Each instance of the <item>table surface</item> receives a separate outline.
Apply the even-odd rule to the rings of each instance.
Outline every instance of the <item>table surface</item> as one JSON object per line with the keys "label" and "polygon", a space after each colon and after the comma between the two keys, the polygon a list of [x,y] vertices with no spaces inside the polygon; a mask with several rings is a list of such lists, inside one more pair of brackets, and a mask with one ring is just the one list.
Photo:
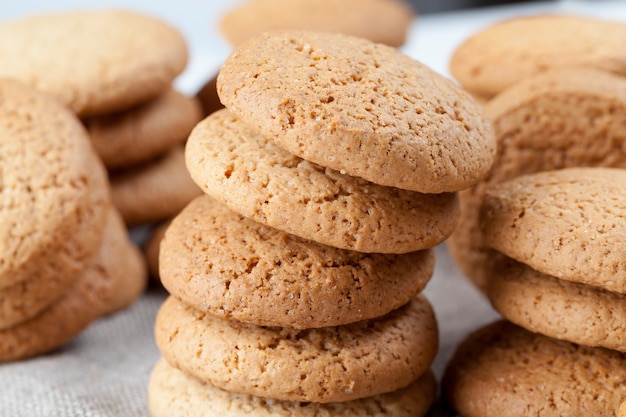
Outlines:
{"label": "table surface", "polygon": [[[52,354],[25,361],[0,365],[0,416],[24,417],[57,416],[126,417],[148,417],[146,389],[150,371],[159,356],[153,337],[153,325],[156,312],[166,296],[165,291],[152,289],[130,308],[118,314],[100,319],[67,346]],[[80,8],[124,7],[149,13],[161,17],[181,30],[189,42],[191,58],[188,68],[177,80],[177,88],[192,95],[213,75],[230,52],[230,48],[220,35],[216,27],[220,16],[238,2],[221,0],[193,0],[161,1],[139,0],[116,1],[98,0],[58,0],[53,2],[22,0],[18,2],[5,2],[0,9],[0,22],[33,13],[55,10],[70,10]],[[408,41],[402,51],[448,77],[448,60],[456,46],[476,30],[507,17],[546,12],[569,12],[626,21],[626,2],[608,1],[578,1],[540,2],[418,16],[412,27]],[[436,266],[434,275],[425,292],[434,306],[440,329],[440,351],[434,364],[435,373],[440,376],[457,343],[474,329],[499,317],[471,284],[460,275],[443,244],[436,249]],[[435,410],[432,415],[446,415],[442,410]]]}

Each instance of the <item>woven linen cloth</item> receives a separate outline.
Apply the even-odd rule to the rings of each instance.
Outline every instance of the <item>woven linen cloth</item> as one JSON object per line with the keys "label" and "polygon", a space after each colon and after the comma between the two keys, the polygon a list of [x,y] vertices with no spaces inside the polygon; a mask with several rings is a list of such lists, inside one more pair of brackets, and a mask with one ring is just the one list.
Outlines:
{"label": "woven linen cloth", "polygon": [[[149,289],[130,309],[99,319],[65,347],[50,354],[27,360],[0,365],[0,417],[148,417],[147,388],[150,373],[160,354],[154,342],[153,328],[156,312],[168,294],[162,289]],[[440,329],[440,349],[433,368],[439,379],[458,342],[470,332],[481,325],[495,320],[498,316],[472,285],[460,275],[443,245],[436,249],[435,274],[424,292],[434,307]],[[444,411],[436,407],[430,415],[439,416],[446,415]]]}

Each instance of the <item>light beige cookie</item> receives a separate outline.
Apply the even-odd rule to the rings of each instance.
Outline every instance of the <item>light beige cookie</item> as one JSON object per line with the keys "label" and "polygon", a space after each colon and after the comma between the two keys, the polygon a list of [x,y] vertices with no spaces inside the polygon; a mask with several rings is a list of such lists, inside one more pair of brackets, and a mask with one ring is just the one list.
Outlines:
{"label": "light beige cookie", "polygon": [[99,250],[85,268],[80,277],[67,291],[64,296],[38,315],[17,325],[0,331],[0,362],[27,358],[51,351],[67,343],[99,317],[127,306],[139,296],[145,286],[146,279],[145,266],[138,250],[129,240],[125,227],[116,212],[110,209],[102,244]]}
{"label": "light beige cookie", "polygon": [[484,106],[493,123],[498,143],[498,150],[493,167],[481,183],[460,193],[462,216],[457,228],[447,242],[449,248],[455,260],[469,279],[483,289],[486,283],[485,264],[487,249],[479,223],[479,209],[486,191],[494,185],[521,175],[570,167],[597,166],[626,168],[626,82],[623,78],[592,69],[568,69],[551,71],[521,82],[500,94]]}
{"label": "light beige cookie", "polygon": [[33,15],[0,24],[0,56],[4,57],[0,71],[0,77],[14,78],[51,94],[80,116],[107,114],[127,108],[155,97],[168,88],[174,79],[186,66],[188,55],[186,43],[179,31],[161,20],[134,12],[121,10],[100,10],[96,11],[78,11]]}
{"label": "light beige cookie", "polygon": [[626,169],[589,167],[564,169],[522,176],[494,186],[487,191],[482,207],[481,220],[485,241],[488,246],[537,270],[560,279],[587,284],[626,294],[626,186]]}
{"label": "light beige cookie", "polygon": [[157,222],[174,216],[192,200],[202,193],[200,189],[190,177],[185,165],[184,150],[180,147],[175,147],[163,157],[140,166],[111,175],[112,200],[114,205],[121,213],[127,225],[132,226],[147,223]]}
{"label": "light beige cookie", "polygon": [[406,1],[400,0],[344,0],[340,1],[328,0],[255,0],[246,2],[231,10],[223,16],[220,22],[220,30],[231,45],[238,46],[250,37],[267,31],[281,29],[310,30],[339,33],[361,37],[376,42],[398,47],[404,44],[414,16],[414,12]]}
{"label": "light beige cookie", "polygon": [[320,165],[383,185],[426,193],[436,193],[458,191],[473,185],[481,179],[491,166],[495,152],[495,142],[490,125],[480,105],[450,81],[392,47],[373,43],[364,39],[337,34],[300,31],[283,31],[261,34],[241,45],[224,63],[218,76],[218,93],[223,104],[252,128],[295,155]]}
{"label": "light beige cookie", "polygon": [[486,294],[494,308],[507,319],[528,330],[555,338],[589,346],[598,346],[626,352],[626,295],[620,294],[591,286],[562,280],[541,273],[525,265],[502,256],[498,261],[494,262],[486,290]]}
{"label": "light beige cookie", "polygon": [[450,63],[450,70],[454,77],[469,91],[476,94],[489,97],[493,96],[521,80],[552,69],[580,66],[609,71],[621,75],[626,75],[626,55],[621,47],[626,40],[626,23],[573,15],[551,15],[550,14],[515,18],[499,22],[476,33],[460,45],[453,54]]}
{"label": "light beige cookie", "polygon": [[407,387],[394,392],[352,401],[332,403],[309,403],[282,401],[242,394],[230,393],[202,382],[169,365],[165,360],[161,359],[156,364],[151,374],[148,390],[150,410],[153,417],[199,417],[209,415],[228,417],[271,417],[418,417],[425,415],[436,396],[436,382],[432,372],[427,373]]}
{"label": "light beige cookie", "polygon": [[512,417],[525,416],[562,417],[614,417],[626,396],[626,354],[606,349],[585,347],[553,339],[526,331],[506,321],[499,321],[476,331],[460,344],[448,366],[443,382],[444,393],[452,407],[463,417]]}
{"label": "light beige cookie", "polygon": [[404,387],[428,371],[437,351],[438,341],[437,325],[431,306],[423,296],[419,297],[406,306],[378,319],[343,326],[301,330],[272,327],[261,327],[223,319],[195,310],[172,297],[165,301],[158,314],[155,326],[156,342],[165,359],[172,365],[190,375],[225,390],[283,400],[327,403],[352,400],[394,391]]}
{"label": "light beige cookie", "polygon": [[174,90],[170,89],[151,101],[124,111],[108,115],[87,118],[83,121],[89,133],[95,149],[107,168],[114,169],[129,167],[148,161],[166,153],[173,147],[181,145],[187,138],[192,129],[202,118],[201,108],[197,100],[186,96]]}
{"label": "light beige cookie", "polygon": [[234,210],[256,221],[298,236],[331,246],[364,252],[389,253],[404,253],[433,247],[445,239],[453,231],[458,219],[456,195],[452,193],[436,194],[423,194],[374,184],[303,160],[278,147],[250,128],[227,110],[221,110],[211,115],[195,127],[186,145],[186,163],[192,178],[205,192]]}
{"label": "light beige cookie", "polygon": [[0,80],[0,147],[2,198],[0,206],[0,290],[34,279],[57,281],[67,285],[85,265],[100,244],[109,200],[105,171],[95,154],[84,129],[74,115],[51,98],[14,81]]}
{"label": "light beige cookie", "polygon": [[160,274],[162,283],[170,293],[197,309],[229,319],[258,325],[306,328],[336,326],[381,316],[404,305],[423,289],[432,275],[435,259],[431,250],[398,255],[368,254],[338,249],[296,237],[245,218],[205,195],[194,200],[173,220],[161,244],[160,259]]}

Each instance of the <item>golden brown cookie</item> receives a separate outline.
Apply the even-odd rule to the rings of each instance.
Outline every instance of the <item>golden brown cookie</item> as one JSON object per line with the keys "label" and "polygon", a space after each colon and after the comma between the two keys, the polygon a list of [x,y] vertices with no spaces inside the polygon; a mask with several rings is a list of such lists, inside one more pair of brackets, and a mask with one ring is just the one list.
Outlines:
{"label": "golden brown cookie", "polygon": [[467,90],[475,94],[491,97],[520,81],[527,78],[552,69],[581,66],[613,72],[620,75],[626,75],[626,55],[623,50],[623,44],[626,40],[626,23],[573,15],[551,15],[547,14],[509,19],[488,27],[473,35],[457,48],[452,57],[450,64],[451,73]]}
{"label": "golden brown cookie", "polygon": [[223,16],[220,22],[220,30],[231,45],[238,46],[250,37],[270,30],[281,29],[310,30],[341,33],[365,38],[375,42],[397,47],[404,44],[415,13],[408,4],[401,0],[255,0],[246,2],[233,9]]}
{"label": "golden brown cookie", "polygon": [[150,277],[160,283],[159,260],[159,255],[161,242],[170,223],[170,219],[166,221],[157,225],[151,230],[150,234],[143,247],[143,251],[147,264]]}
{"label": "golden brown cookie", "polygon": [[145,285],[146,279],[145,266],[139,252],[130,241],[123,223],[115,211],[110,210],[102,243],[98,251],[80,274],[80,278],[67,290],[64,296],[38,315],[28,320],[6,329],[0,330],[0,362],[22,359],[48,352],[68,342],[99,317],[127,306],[139,296]]}
{"label": "golden brown cookie", "polygon": [[80,116],[107,114],[127,108],[155,97],[167,89],[178,74],[185,68],[188,57],[186,43],[179,31],[160,20],[134,12],[121,10],[101,10],[97,11],[79,11],[37,15],[1,23],[0,28],[0,55],[3,63],[0,69],[0,77],[14,78],[51,94]]}
{"label": "golden brown cookie", "polygon": [[323,416],[346,417],[420,417],[426,414],[436,395],[436,383],[433,373],[429,372],[405,388],[394,392],[352,401],[322,404],[282,401],[242,394],[230,393],[202,382],[169,365],[165,360],[161,359],[155,366],[151,374],[148,391],[150,410],[153,417],[197,417],[209,415],[228,417],[314,417]]}
{"label": "golden brown cookie", "polygon": [[382,185],[426,193],[435,193],[459,191],[473,185],[481,179],[491,166],[495,152],[495,142],[490,125],[481,107],[465,92],[448,80],[394,48],[359,38],[338,34],[297,31],[279,31],[259,35],[242,44],[224,63],[218,76],[218,93],[223,104],[253,129],[293,154],[320,165]]}
{"label": "golden brown cookie", "polygon": [[502,93],[486,104],[485,108],[494,125],[498,143],[498,150],[493,167],[482,182],[468,190],[460,192],[462,217],[456,230],[447,242],[453,257],[466,275],[482,289],[486,283],[485,262],[487,249],[478,220],[479,212],[485,193],[491,186],[518,176],[543,171],[582,166],[626,167],[626,79],[592,69],[570,69],[551,71],[521,82]]}
{"label": "golden brown cookie", "polygon": [[186,96],[174,90],[170,89],[156,98],[133,108],[112,114],[88,118],[83,121],[90,135],[95,149],[107,168],[114,169],[129,167],[155,158],[165,153],[172,148],[184,143],[192,129],[202,118],[202,114],[199,103],[194,99]]}
{"label": "golden brown cookie", "polygon": [[202,87],[197,93],[195,97],[200,103],[202,107],[203,113],[205,117],[218,110],[224,107],[221,103],[219,97],[217,93],[217,75],[215,75],[205,83]]}
{"label": "golden brown cookie", "polygon": [[174,216],[194,198],[203,193],[191,178],[185,166],[184,150],[180,147],[175,147],[164,156],[156,160],[134,168],[111,174],[112,201],[114,205],[121,213],[127,225],[132,226],[147,223],[157,222]]}
{"label": "golden brown cookie", "polygon": [[419,296],[406,306],[378,319],[343,326],[301,330],[273,327],[262,327],[226,320],[195,310],[172,297],[165,301],[158,314],[155,326],[156,341],[164,357],[169,363],[187,374],[225,390],[283,400],[327,403],[352,400],[394,391],[407,386],[428,371],[437,351],[437,325],[431,306],[424,297]]}
{"label": "golden brown cookie", "polygon": [[431,249],[402,255],[368,254],[334,248],[296,237],[245,218],[205,195],[194,200],[173,220],[161,244],[160,259],[161,282],[170,293],[194,308],[228,319],[259,325],[304,328],[336,326],[381,316],[404,305],[423,289],[433,274],[434,258]]}
{"label": "golden brown cookie", "polygon": [[578,417],[588,416],[614,417],[626,396],[626,354],[606,349],[585,347],[553,339],[526,331],[506,321],[499,321],[474,332],[460,344],[448,366],[443,382],[444,393],[452,407],[463,417],[493,417],[543,416]]}
{"label": "golden brown cookie", "polygon": [[0,144],[2,168],[1,173],[3,199],[0,204],[0,290],[35,279],[42,281],[53,280],[68,285],[97,249],[100,243],[109,200],[105,171],[95,154],[84,129],[76,117],[54,99],[14,81],[0,80]]}
{"label": "golden brown cookie", "polygon": [[205,192],[234,210],[256,221],[298,236],[331,246],[364,252],[389,253],[405,253],[433,247],[447,238],[454,228],[458,219],[456,195],[452,193],[436,194],[425,194],[382,186],[305,161],[268,141],[227,110],[221,110],[211,115],[195,127],[186,145],[187,166],[193,179]]}

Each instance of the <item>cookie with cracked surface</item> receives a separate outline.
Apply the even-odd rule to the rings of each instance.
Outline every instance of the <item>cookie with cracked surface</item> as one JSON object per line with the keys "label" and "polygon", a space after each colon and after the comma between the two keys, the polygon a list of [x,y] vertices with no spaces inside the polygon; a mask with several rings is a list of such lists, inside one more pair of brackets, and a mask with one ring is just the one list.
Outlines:
{"label": "cookie with cracked surface", "polygon": [[259,325],[301,328],[336,326],[381,316],[404,305],[423,289],[433,274],[434,260],[432,249],[400,255],[369,254],[339,249],[309,241],[250,220],[205,195],[194,200],[173,220],[161,244],[160,259],[161,282],[171,294],[197,309],[228,319]]}
{"label": "cookie with cracked surface", "polygon": [[2,199],[0,206],[0,289],[6,289],[37,277],[41,281],[63,281],[63,285],[67,285],[97,250],[101,240],[105,217],[110,201],[104,168],[93,151],[87,134],[75,115],[50,97],[14,81],[0,80],[0,143],[2,167]]}
{"label": "cookie with cracked surface", "polygon": [[451,72],[464,88],[474,94],[491,97],[522,80],[552,69],[582,66],[612,72],[621,76],[626,75],[626,58],[622,46],[626,39],[626,23],[573,15],[550,15],[546,14],[511,19],[499,22],[476,33],[459,46],[453,54],[450,63]]}
{"label": "cookie with cracked surface", "polygon": [[305,30],[339,33],[361,37],[376,42],[398,47],[404,43],[415,13],[408,4],[402,0],[343,0],[339,2],[332,0],[256,0],[246,2],[231,10],[222,17],[219,27],[221,32],[232,46],[237,46],[253,36],[267,31],[280,29]]}
{"label": "cookie with cracked surface", "polygon": [[133,108],[112,114],[88,118],[83,121],[90,135],[94,148],[108,169],[116,169],[130,167],[148,161],[166,153],[171,149],[184,143],[192,129],[202,118],[202,111],[197,100],[171,89],[156,98]]}
{"label": "cookie with cracked surface", "polygon": [[580,417],[587,416],[614,417],[626,396],[626,354],[606,349],[586,347],[529,332],[507,321],[499,321],[475,331],[460,344],[448,365],[443,381],[443,389],[449,403],[463,417],[476,417],[499,416],[504,417],[531,416],[545,416]]}
{"label": "cookie with cracked surface", "polygon": [[111,173],[110,179],[111,183],[113,205],[119,210],[128,226],[134,226],[147,223],[157,222],[174,216],[202,192],[190,177],[185,165],[184,151],[182,147],[175,147],[165,155],[158,159],[136,167],[119,172]]}
{"label": "cookie with cracked surface", "polygon": [[198,311],[171,297],[164,302],[157,316],[155,331],[157,344],[166,361],[187,374],[225,390],[283,400],[327,403],[352,400],[390,392],[405,387],[428,371],[437,352],[438,340],[437,324],[430,304],[423,296],[419,296],[407,305],[380,318],[342,326],[300,330],[275,327],[263,327],[227,320]]}
{"label": "cookie with cracked surface", "polygon": [[75,283],[69,288],[61,298],[38,315],[12,327],[0,330],[0,362],[19,360],[49,352],[67,343],[100,316],[114,312],[131,304],[142,292],[146,282],[146,274],[145,265],[139,251],[130,241],[123,223],[115,211],[110,209],[102,242],[98,251],[86,266]]}
{"label": "cookie with cracked surface", "polygon": [[407,387],[394,392],[366,398],[344,402],[330,403],[309,403],[282,401],[242,394],[231,393],[212,386],[188,375],[168,364],[164,359],[159,359],[151,374],[148,391],[150,411],[153,417],[200,417],[208,414],[229,417],[242,417],[246,416],[261,417],[318,417],[322,416],[347,417],[423,417],[435,399],[436,391],[436,382],[432,372],[427,373]]}
{"label": "cookie with cracked surface", "polygon": [[460,193],[462,215],[456,230],[447,241],[448,248],[466,276],[483,290],[488,276],[485,266],[488,250],[479,221],[479,213],[486,191],[496,184],[525,174],[574,167],[592,166],[626,168],[626,79],[594,69],[574,69],[554,70],[521,82],[503,92],[484,106],[493,122],[498,144],[498,148],[494,164],[487,176],[477,185]]}
{"label": "cookie with cracked surface", "polygon": [[186,163],[192,178],[206,193],[235,211],[256,221],[298,236],[331,246],[364,252],[387,253],[405,253],[433,247],[450,236],[458,220],[458,209],[456,193],[426,194],[378,185],[304,160],[275,145],[225,109],[212,114],[195,127],[186,145]]}
{"label": "cookie with cracked surface", "polygon": [[593,286],[562,280],[542,273],[504,256],[500,256],[491,265],[492,272],[486,290],[486,294],[494,308],[507,319],[528,330],[558,339],[568,341],[587,346],[599,346],[619,351],[626,352],[626,295],[613,292]]}
{"label": "cookie with cracked surface", "polygon": [[462,190],[478,182],[491,166],[495,152],[495,142],[490,124],[481,106],[466,93],[448,80],[394,48],[359,38],[338,34],[300,31],[279,31],[262,34],[246,41],[225,61],[218,76],[218,93],[223,104],[253,128],[293,154],[311,162],[383,185],[426,193],[452,192]]}
{"label": "cookie with cracked surface", "polygon": [[55,13],[36,15],[5,22],[0,25],[0,55],[4,58],[0,76],[19,80],[52,95],[80,116],[107,114],[124,109],[148,100],[168,89],[174,79],[186,67],[188,56],[186,42],[179,31],[161,20],[134,12],[122,10],[100,10]]}
{"label": "cookie with cracked surface", "polygon": [[626,295],[626,266],[624,262],[626,255],[626,169],[585,167],[565,169],[521,176],[494,186],[487,191],[481,212],[481,219],[485,240],[488,246],[541,272],[564,280],[588,284]]}

